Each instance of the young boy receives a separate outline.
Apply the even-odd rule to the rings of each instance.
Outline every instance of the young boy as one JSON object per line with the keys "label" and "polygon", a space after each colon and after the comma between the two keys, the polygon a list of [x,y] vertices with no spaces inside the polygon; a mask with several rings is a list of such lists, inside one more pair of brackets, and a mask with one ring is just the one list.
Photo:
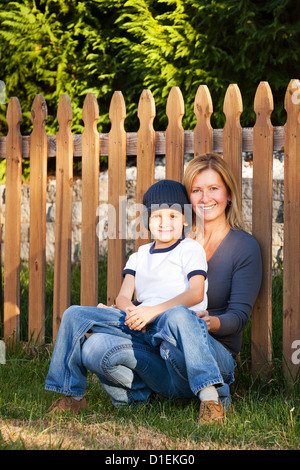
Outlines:
{"label": "young boy", "polygon": [[[185,187],[176,181],[168,180],[163,180],[152,185],[144,195],[143,202],[145,210],[143,215],[145,225],[151,232],[154,242],[141,246],[138,251],[131,255],[123,271],[124,279],[120,292],[116,300],[116,306],[127,314],[125,323],[132,329],[141,330],[149,323],[153,321],[163,312],[177,305],[183,305],[194,310],[206,310],[207,302],[207,285],[206,278],[207,266],[205,253],[201,245],[195,241],[184,237],[184,228],[188,224],[186,214],[191,215],[189,211],[190,205]],[[131,300],[134,290],[139,306],[134,305]]]}
{"label": "young boy", "polygon": [[[119,313],[118,319],[125,313],[125,325],[132,330],[142,331],[168,309],[180,305],[195,310],[207,310],[207,283],[206,278],[207,266],[206,257],[203,247],[194,240],[184,237],[184,229],[188,222],[185,217],[187,213],[191,216],[189,201],[185,187],[180,183],[170,180],[163,180],[149,187],[143,198],[144,212],[144,221],[155,241],[141,246],[137,252],[131,255],[123,271],[124,280],[116,301],[116,309],[103,309],[103,316],[99,308],[87,307],[71,307],[64,313],[46,381],[46,389],[64,393],[66,396],[56,401],[49,410],[50,412],[66,410],[75,411],[86,408],[86,402],[83,395],[86,384],[86,375],[82,367],[80,337],[88,332],[92,326],[95,333],[105,332],[105,323],[109,317],[108,310]],[[209,386],[199,393],[200,400],[218,400],[218,395],[214,386]],[[135,305],[132,301],[134,290],[139,306]],[[90,357],[95,357],[95,351],[89,350]],[[113,334],[118,335],[118,326]],[[65,364],[68,357],[68,368]],[[120,322],[120,332],[122,327]]]}

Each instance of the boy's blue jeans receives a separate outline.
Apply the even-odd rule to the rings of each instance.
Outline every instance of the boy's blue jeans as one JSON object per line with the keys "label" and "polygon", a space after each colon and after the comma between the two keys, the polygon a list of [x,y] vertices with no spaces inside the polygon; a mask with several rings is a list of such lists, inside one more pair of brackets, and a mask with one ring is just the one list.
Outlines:
{"label": "boy's blue jeans", "polygon": [[[85,392],[88,369],[97,375],[104,389],[110,397],[114,405],[118,405],[138,401],[147,401],[153,391],[167,397],[186,398],[194,397],[201,389],[211,385],[216,385],[223,404],[227,407],[230,403],[229,385],[234,379],[235,362],[231,354],[217,341],[208,334],[205,321],[197,317],[194,312],[182,306],[175,307],[165,312],[148,326],[145,333],[129,329],[124,323],[125,313],[115,308],[105,308],[73,306],[64,312],[54,349],[46,381],[46,389],[72,396],[82,396]],[[85,333],[89,331],[95,333],[86,340]]]}

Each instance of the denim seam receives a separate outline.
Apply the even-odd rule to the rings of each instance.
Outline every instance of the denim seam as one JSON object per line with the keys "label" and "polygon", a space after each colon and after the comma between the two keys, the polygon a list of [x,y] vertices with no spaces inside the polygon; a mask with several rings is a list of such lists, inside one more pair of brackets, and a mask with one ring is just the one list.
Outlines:
{"label": "denim seam", "polygon": [[69,394],[69,393],[65,391],[65,390],[60,387],[49,385],[46,382],[45,389],[47,390],[56,392],[61,393],[67,395],[65,394]]}
{"label": "denim seam", "polygon": [[174,341],[174,338],[169,337],[162,328],[159,332],[159,333],[163,339],[172,344],[173,346],[177,347],[177,343],[175,339]]}
{"label": "denim seam", "polygon": [[[67,390],[69,389],[70,372],[69,363],[71,359],[74,350],[77,343],[80,339],[91,327],[94,323],[94,321],[89,321],[84,323],[74,336],[72,344],[66,362],[67,365],[64,383],[64,389]],[[71,392],[69,393],[67,394],[71,394]]]}
{"label": "denim seam", "polygon": [[224,383],[228,384],[229,385],[234,382],[235,378],[234,379],[234,375],[233,371],[232,373],[223,373],[221,370],[220,372],[222,377],[224,381]]}
{"label": "denim seam", "polygon": [[[158,330],[160,335],[167,341],[169,342],[176,347],[177,345],[177,341],[173,338],[169,336],[168,335],[163,328]],[[203,333],[202,333],[208,347],[208,335],[206,327],[206,325],[202,319],[198,319],[203,321],[200,322],[200,326],[203,331]]]}
{"label": "denim seam", "polygon": [[164,352],[166,355],[168,359],[168,363],[169,361],[170,363],[178,373],[184,380],[188,380],[187,376],[184,373],[179,366],[175,359],[169,354],[169,350],[162,345],[164,344],[161,344],[161,348]]}
{"label": "denim seam", "polygon": [[63,394],[63,395],[72,396],[82,396],[85,394],[85,390],[82,391],[82,393],[78,392],[72,392],[68,390],[63,389],[63,388],[50,385],[45,384],[45,390],[51,391]]}
{"label": "denim seam", "polygon": [[131,401],[134,401],[134,397],[132,394],[130,389],[129,389],[123,384],[112,376],[109,372],[109,370],[107,366],[107,362],[109,359],[114,353],[123,349],[128,349],[151,352],[152,351],[148,349],[150,348],[138,347],[133,348],[131,344],[126,344],[128,345],[122,345],[116,346],[110,350],[109,351],[102,360],[102,368],[105,376],[111,381],[117,385],[122,385],[120,386],[125,387]]}
{"label": "denim seam", "polygon": [[219,380],[218,378],[210,380],[204,383],[203,383],[197,387],[192,390],[195,395],[196,395],[203,389],[212,385],[223,385],[224,383],[224,382],[221,376],[220,376]]}

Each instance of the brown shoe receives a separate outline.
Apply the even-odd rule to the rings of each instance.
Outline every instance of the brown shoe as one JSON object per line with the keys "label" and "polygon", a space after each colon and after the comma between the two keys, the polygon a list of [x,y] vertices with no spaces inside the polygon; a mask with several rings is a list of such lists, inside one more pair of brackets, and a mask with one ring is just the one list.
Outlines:
{"label": "brown shoe", "polygon": [[51,414],[53,413],[67,411],[74,413],[84,409],[87,409],[87,403],[85,397],[83,397],[80,401],[76,400],[70,396],[63,396],[54,402],[47,411],[47,413]]}
{"label": "brown shoe", "polygon": [[202,401],[200,405],[199,419],[198,422],[200,424],[216,422],[223,422],[225,417],[224,409],[220,399],[219,399],[218,403],[217,403],[213,401]]}

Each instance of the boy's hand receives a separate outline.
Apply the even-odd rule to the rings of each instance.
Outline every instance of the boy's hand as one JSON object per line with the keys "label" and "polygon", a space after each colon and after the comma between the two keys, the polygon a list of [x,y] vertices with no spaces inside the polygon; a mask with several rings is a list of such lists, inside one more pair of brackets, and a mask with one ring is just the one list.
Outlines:
{"label": "boy's hand", "polygon": [[140,307],[133,306],[127,308],[126,311],[125,324],[131,329],[139,331],[144,329],[147,324],[152,322],[158,315],[153,312],[153,307],[142,306]]}
{"label": "boy's hand", "polygon": [[109,308],[108,305],[101,303],[100,303],[96,306],[99,308]]}

